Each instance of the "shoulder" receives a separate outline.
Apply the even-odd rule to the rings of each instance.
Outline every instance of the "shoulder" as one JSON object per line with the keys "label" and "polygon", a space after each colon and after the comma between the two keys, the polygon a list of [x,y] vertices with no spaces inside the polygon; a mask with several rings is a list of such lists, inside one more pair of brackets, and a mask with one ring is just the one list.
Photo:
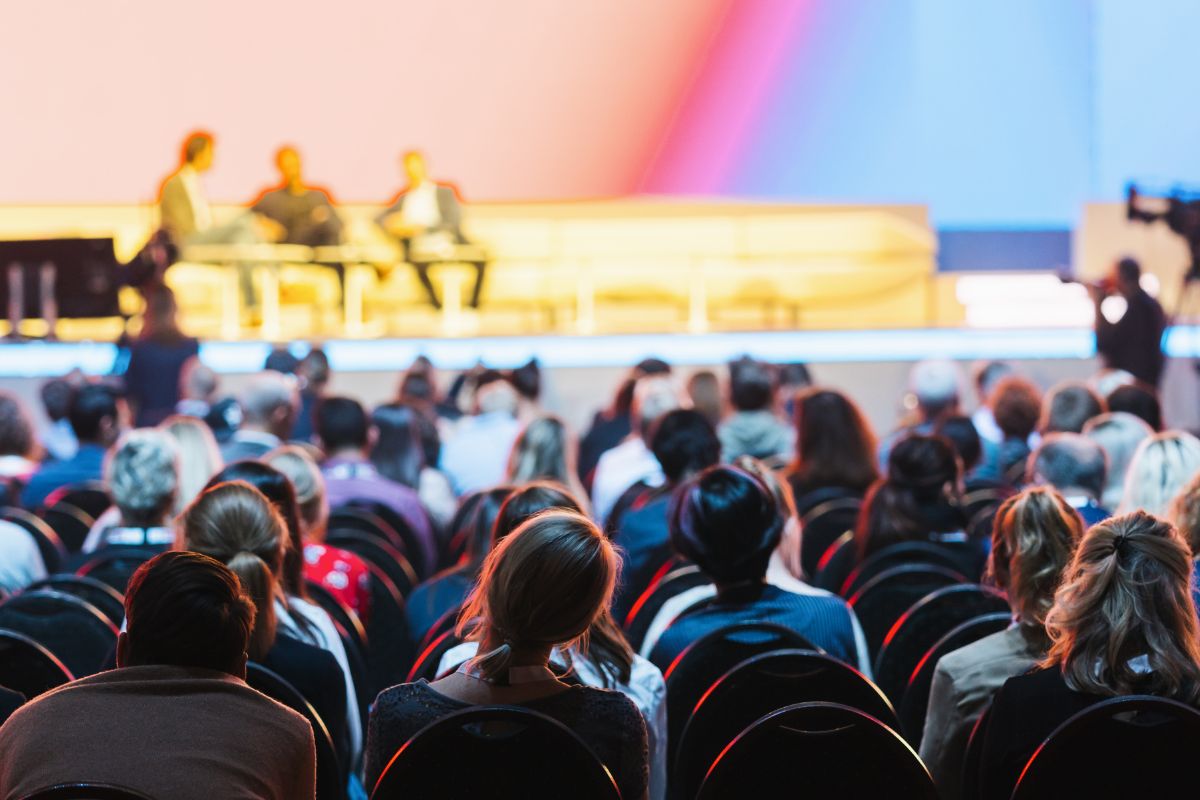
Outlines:
{"label": "shoulder", "polygon": [[1006,702],[1016,705],[1026,705],[1073,693],[1067,685],[1059,667],[1055,666],[1046,668],[1037,669],[1007,679],[1003,684],[997,696],[997,703]]}
{"label": "shoulder", "polygon": [[572,691],[578,699],[583,712],[598,719],[607,719],[625,735],[645,736],[645,723],[641,713],[634,702],[622,692],[618,691],[587,686],[575,687]]}
{"label": "shoulder", "polygon": [[[1016,660],[1026,661],[1032,664],[1036,657],[1017,628],[1011,628],[990,635],[949,653],[940,659],[938,669],[952,677],[960,677],[998,663]],[[1018,674],[1026,670],[1022,669]]]}

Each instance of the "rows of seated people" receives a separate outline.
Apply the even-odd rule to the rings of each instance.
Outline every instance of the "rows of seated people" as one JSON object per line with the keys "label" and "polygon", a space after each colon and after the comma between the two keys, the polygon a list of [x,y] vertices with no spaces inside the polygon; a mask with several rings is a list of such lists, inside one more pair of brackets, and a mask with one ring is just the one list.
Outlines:
{"label": "rows of seated people", "polygon": [[[1200,439],[1163,426],[1156,393],[1117,374],[1042,389],[1001,362],[976,369],[977,410],[965,416],[960,366],[932,360],[913,367],[904,424],[879,440],[851,397],[811,381],[806,368],[736,360],[724,378],[698,370],[684,384],[668,364],[651,358],[636,365],[578,443],[561,419],[540,409],[537,364],[506,373],[479,368],[457,376],[447,388],[424,358],[402,375],[395,400],[370,410],[353,398],[329,394],[329,362],[318,348],[299,362],[280,352],[232,398],[221,397],[216,375],[194,359],[182,365],[178,384],[153,393],[171,404],[155,427],[128,427],[139,392],[80,376],[48,382],[41,394],[50,424],[38,432],[19,398],[0,393],[0,651],[0,796],[46,798],[61,784],[103,785],[113,798],[474,796],[674,798],[760,796],[790,785],[818,796],[1035,797],[1051,793],[1142,791],[1178,778],[1200,717],[1200,639],[1193,587],[1193,549],[1200,546]],[[1114,770],[1087,766],[1112,753]]]}

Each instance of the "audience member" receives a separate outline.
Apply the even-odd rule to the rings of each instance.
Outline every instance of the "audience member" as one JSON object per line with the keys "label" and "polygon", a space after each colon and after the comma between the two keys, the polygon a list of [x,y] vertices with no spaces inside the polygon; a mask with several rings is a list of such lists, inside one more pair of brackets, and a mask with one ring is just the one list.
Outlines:
{"label": "audience member", "polygon": [[1154,435],[1154,431],[1142,420],[1126,412],[1109,412],[1093,418],[1084,426],[1083,435],[1098,444],[1105,453],[1107,463],[1105,485],[1099,501],[1103,508],[1118,508],[1122,497],[1129,465],[1138,446],[1142,441]]}
{"label": "audience member", "polygon": [[37,509],[51,492],[63,486],[101,479],[105,454],[108,448],[119,436],[121,425],[117,398],[111,389],[99,384],[89,384],[82,387],[72,395],[68,417],[78,444],[75,454],[66,460],[47,461],[29,480],[22,493],[22,504],[28,509]]}
{"label": "audience member", "polygon": [[795,399],[794,423],[796,431],[795,458],[787,474],[798,512],[803,514],[823,502],[844,497],[862,497],[879,475],[875,460],[876,442],[871,426],[859,408],[844,394],[836,390],[814,387],[801,392]]}
{"label": "audience member", "polygon": [[299,409],[290,436],[291,441],[310,442],[314,437],[313,412],[318,402],[324,395],[331,376],[330,362],[323,348],[313,346],[299,361],[296,367],[296,374],[299,384]]}
{"label": "audience member", "polygon": [[1104,451],[1093,441],[1077,433],[1055,433],[1046,436],[1030,457],[1027,469],[1027,481],[1032,484],[1046,484],[1052,486],[1081,517],[1085,526],[1089,527],[1106,519],[1112,514],[1098,503],[1104,491],[1106,476],[1106,463]]}
{"label": "audience member", "polygon": [[219,378],[214,370],[202,362],[197,355],[186,360],[180,369],[179,386],[179,399],[175,408],[176,414],[205,419],[218,399]]}
{"label": "audience member", "polygon": [[1035,434],[1042,407],[1041,393],[1033,383],[1021,377],[1013,375],[1001,379],[995,386],[990,401],[995,426],[999,434],[997,472],[1002,480],[1013,486],[1019,486],[1024,482],[1025,465],[1036,441]]}
{"label": "audience member", "polygon": [[23,404],[16,396],[6,392],[0,392],[0,505],[18,506],[21,490],[38,468],[36,459],[38,446],[35,440],[32,422]]}
{"label": "audience member", "polygon": [[578,460],[579,477],[589,491],[593,491],[594,472],[602,455],[623,442],[633,430],[633,404],[635,387],[640,378],[651,375],[670,375],[671,367],[661,359],[649,358],[643,360],[633,367],[617,388],[611,406],[595,413],[590,427],[580,442]]}
{"label": "audience member", "polygon": [[718,426],[717,433],[722,445],[722,458],[729,463],[744,455],[770,462],[787,463],[794,451],[794,434],[789,425],[776,415],[776,378],[772,365],[744,357],[729,364],[729,395],[733,413]]}
{"label": "audience member", "polygon": [[542,415],[540,404],[543,381],[539,362],[536,357],[509,372],[507,376],[517,393],[518,397],[518,410],[517,417],[522,423],[526,423]]}
{"label": "audience member", "polygon": [[1089,387],[1083,382],[1067,380],[1055,385],[1044,397],[1042,414],[1039,424],[1039,429],[1042,434],[1062,432],[1069,433],[1080,433],[1087,421],[1103,413],[1107,410],[1102,399]]}
{"label": "audience member", "polygon": [[1109,412],[1127,412],[1143,420],[1156,432],[1163,430],[1161,405],[1156,391],[1138,383],[1132,383],[1117,387],[1106,396],[1105,402]]}
{"label": "audience member", "polygon": [[931,434],[946,439],[959,457],[965,492],[983,488],[995,488],[1003,484],[996,478],[995,465],[983,463],[983,440],[979,435],[970,417],[963,415],[957,415],[942,418],[935,426]]}
{"label": "audience member", "polygon": [[47,454],[48,458],[59,461],[67,461],[74,456],[78,447],[78,442],[70,423],[69,414],[72,400],[78,384],[82,384],[82,376],[76,373],[63,378],[53,378],[42,384],[39,394],[46,416],[50,423],[49,427],[41,431],[40,442]]}
{"label": "audience member", "polygon": [[691,407],[702,413],[715,429],[719,426],[724,415],[724,400],[721,394],[720,382],[716,374],[710,370],[698,370],[690,375],[686,384],[686,391]]}
{"label": "audience member", "polygon": [[585,495],[576,475],[574,460],[575,443],[564,422],[558,417],[551,415],[543,415],[532,420],[517,437],[510,455],[507,473],[507,481],[512,484],[521,484],[540,480],[553,481],[569,489],[581,502]]}
{"label": "audience member", "polygon": [[170,552],[156,557],[137,569],[125,595],[127,629],[118,639],[116,669],[62,685],[18,709],[0,730],[0,796],[18,798],[55,785],[85,781],[120,785],[152,797],[201,800],[217,797],[253,797],[283,800],[313,797],[315,789],[315,750],[312,729],[304,718],[245,685],[246,653],[253,648],[252,633],[263,625],[235,574],[214,559],[196,553]]}
{"label": "audience member", "polygon": [[458,495],[492,486],[503,481],[509,453],[520,430],[520,424],[517,419],[518,395],[512,384],[497,373],[492,372],[479,376],[474,395],[474,413],[458,421],[453,436],[443,446],[440,466],[450,480],[452,486]]}
{"label": "audience member", "polygon": [[1129,466],[1119,511],[1126,514],[1139,510],[1161,517],[1167,514],[1172,499],[1200,470],[1200,439],[1182,431],[1167,431],[1143,440],[1137,447]]}
{"label": "audience member", "polygon": [[980,437],[999,446],[1005,437],[995,418],[993,400],[994,391],[1001,381],[1014,373],[1011,365],[1001,361],[985,361],[975,366],[972,373],[979,407],[970,416]]}
{"label": "audience member", "polygon": [[370,450],[370,460],[381,476],[415,490],[427,514],[439,531],[446,530],[456,510],[457,502],[447,477],[436,468],[441,447],[436,426],[415,406],[405,401],[381,405],[375,409],[371,418],[376,434]]}
{"label": "audience member", "polygon": [[203,489],[211,476],[224,467],[217,442],[208,426],[194,416],[176,415],[166,419],[158,427],[173,439],[179,454],[175,501],[172,516],[179,514]]}
{"label": "audience member", "polygon": [[957,415],[959,407],[962,378],[961,370],[957,362],[941,359],[929,359],[916,363],[909,372],[907,404],[910,410],[909,418],[880,443],[878,460],[882,470],[886,468],[891,449],[897,442],[914,433],[925,435],[931,434],[937,422],[942,418]]}
{"label": "audience member", "polygon": [[1052,644],[1038,671],[1008,679],[996,695],[990,711],[981,760],[981,783],[984,798],[1008,798],[1029,758],[1048,735],[1071,716],[1108,697],[1149,693],[1194,705],[1200,702],[1200,636],[1191,592],[1192,560],[1187,543],[1170,524],[1140,511],[1099,523],[1086,532],[1065,572],[1046,620],[1046,630]]}
{"label": "audience member", "polygon": [[25,529],[13,523],[0,519],[0,594],[6,595],[19,591],[30,584],[47,576],[47,570],[37,543]]}
{"label": "audience member", "polygon": [[298,409],[299,401],[295,378],[271,369],[266,369],[251,378],[238,397],[242,417],[239,426],[220,449],[225,463],[258,458],[283,443],[290,434]]}
{"label": "audience member", "polygon": [[180,379],[185,364],[199,354],[199,343],[197,339],[185,335],[178,326],[176,300],[173,292],[165,286],[158,286],[148,294],[143,319],[143,327],[138,337],[128,344],[129,357],[123,378],[126,395],[137,427],[155,426],[174,412],[180,400]]}
{"label": "audience member", "polygon": [[795,412],[795,401],[797,396],[812,386],[814,382],[811,373],[806,364],[799,362],[777,364],[778,395],[784,418],[793,420]]}
{"label": "audience member", "polygon": [[1005,592],[1013,609],[1013,626],[943,656],[936,664],[920,752],[944,800],[962,798],[961,774],[967,743],[975,724],[1006,679],[1023,674],[1043,659],[1049,645],[1044,626],[1062,572],[1070,561],[1083,530],[1080,518],[1055,491],[1047,487],[1034,487],[1006,500],[995,515],[989,573],[996,586]]}
{"label": "audience member", "polygon": [[116,512],[106,520],[107,513],[96,521],[82,547],[84,552],[91,552],[105,547],[124,546],[166,549],[174,542],[175,535],[170,525],[177,495],[180,454],[174,439],[165,432],[151,428],[132,430],[124,435],[109,454],[104,464],[104,480]]}
{"label": "audience member", "polygon": [[534,518],[504,539],[488,556],[477,587],[461,617],[460,630],[479,643],[479,654],[452,674],[431,684],[423,680],[386,689],[376,700],[370,716],[366,762],[366,785],[373,785],[395,752],[419,730],[447,714],[477,705],[524,705],[562,721],[583,739],[610,770],[623,797],[636,798],[646,796],[648,769],[646,726],[635,705],[622,693],[563,683],[549,665],[551,650],[565,651],[575,646],[609,605],[618,570],[618,558],[613,547],[596,526],[581,515],[551,511]]}
{"label": "audience member", "polygon": [[1170,520],[1190,547],[1194,564],[1192,587],[1193,597],[1200,609],[1200,473],[1197,473],[1181,490],[1172,501],[1170,508]]}

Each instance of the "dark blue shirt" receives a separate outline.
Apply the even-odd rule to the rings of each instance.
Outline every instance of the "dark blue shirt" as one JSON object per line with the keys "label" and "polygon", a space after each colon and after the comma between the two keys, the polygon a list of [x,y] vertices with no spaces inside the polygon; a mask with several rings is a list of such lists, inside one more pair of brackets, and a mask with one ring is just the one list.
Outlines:
{"label": "dark blue shirt", "polygon": [[128,397],[136,409],[135,425],[140,428],[156,425],[172,414],[179,399],[180,377],[184,363],[199,352],[198,340],[188,337],[179,337],[172,339],[150,339],[138,340],[131,343],[129,361],[124,376],[125,385]]}
{"label": "dark blue shirt", "polygon": [[30,510],[38,508],[49,494],[63,486],[101,479],[106,448],[93,443],[81,443],[77,452],[72,458],[64,461],[48,461],[32,476],[22,492],[22,504]]}
{"label": "dark blue shirt", "polygon": [[423,637],[443,615],[464,603],[474,584],[471,576],[459,570],[449,570],[431,578],[414,589],[405,603],[409,626],[409,632],[415,642],[420,642]]}
{"label": "dark blue shirt", "polygon": [[622,554],[623,564],[619,585],[614,600],[613,609],[617,619],[622,620],[629,609],[646,588],[657,571],[673,555],[667,519],[671,497],[670,492],[662,492],[652,497],[640,507],[634,507],[621,515],[619,526],[612,540]]}

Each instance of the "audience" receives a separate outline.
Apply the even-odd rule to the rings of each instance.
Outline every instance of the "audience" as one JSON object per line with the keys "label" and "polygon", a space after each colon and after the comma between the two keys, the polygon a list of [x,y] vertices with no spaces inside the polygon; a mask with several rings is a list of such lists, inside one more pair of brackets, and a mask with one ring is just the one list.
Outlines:
{"label": "audience", "polygon": [[186,363],[199,355],[199,341],[183,334],[178,325],[175,294],[166,286],[159,286],[149,293],[143,318],[143,327],[139,336],[128,343],[129,357],[124,376],[125,392],[137,427],[155,426],[174,412],[180,400],[181,374]]}
{"label": "audience", "polygon": [[1041,393],[1033,383],[1021,377],[1013,375],[1002,379],[996,384],[990,400],[995,426],[1000,436],[997,455],[997,472],[1000,479],[1017,487],[1025,481],[1025,466],[1032,449],[1037,442],[1035,433],[1041,413],[1042,401]]}
{"label": "audience", "polygon": [[1179,492],[1200,470],[1200,439],[1182,431],[1169,431],[1153,435],[1139,444],[1128,467],[1124,491],[1118,509],[1123,514],[1138,510],[1161,517],[1168,513],[1170,503]]}
{"label": "audience", "polygon": [[105,461],[104,480],[114,504],[112,516],[103,515],[92,528],[82,547],[84,552],[91,552],[104,547],[129,546],[166,549],[174,542],[175,535],[170,525],[177,495],[180,455],[174,439],[164,431],[148,428],[133,430],[123,436]]}
{"label": "audience", "polygon": [[845,395],[835,390],[814,387],[801,392],[795,399],[794,424],[796,433],[795,456],[787,474],[798,512],[802,514],[826,501],[846,497],[861,498],[880,474],[875,460],[876,444],[874,434],[868,422],[858,407]]}
{"label": "audience", "polygon": [[1014,373],[1010,364],[999,361],[986,361],[976,366],[973,371],[973,378],[978,402],[978,406],[971,416],[972,421],[981,437],[997,445],[1001,444],[1005,437],[995,418],[993,401],[995,392],[1001,381]]}
{"label": "audience", "polygon": [[0,518],[0,595],[15,593],[32,583],[47,577],[46,566],[37,543],[24,528]]}
{"label": "audience", "polygon": [[1094,441],[1076,433],[1054,433],[1046,436],[1030,457],[1027,468],[1027,479],[1030,484],[1051,486],[1061,494],[1069,505],[1080,515],[1085,525],[1089,527],[1108,518],[1111,512],[1099,504],[1106,482],[1106,460],[1104,451]]}
{"label": "audience", "polygon": [[291,441],[308,442],[312,440],[314,433],[313,412],[316,405],[323,396],[331,377],[330,363],[324,350],[319,347],[312,347],[299,362],[294,370],[299,384],[299,409],[290,434]]}
{"label": "audience", "polygon": [[965,493],[984,488],[992,489],[1003,485],[994,471],[994,465],[982,463],[983,455],[983,442],[970,417],[963,415],[955,415],[939,419],[931,434],[949,441],[959,459]]}
{"label": "audience", "polygon": [[1155,432],[1163,430],[1161,406],[1157,392],[1139,383],[1134,382],[1117,387],[1106,396],[1105,402],[1109,412],[1126,412],[1141,419]]}
{"label": "audience", "polygon": [[180,369],[179,386],[179,399],[175,408],[175,414],[202,419],[206,418],[217,401],[217,394],[219,387],[219,380],[215,371],[200,360],[197,355],[186,360]]}
{"label": "audience", "polygon": [[561,721],[588,743],[616,780],[622,798],[643,798],[648,790],[647,726],[634,703],[621,693],[563,682],[550,666],[551,650],[563,652],[578,644],[610,602],[619,567],[618,554],[598,528],[579,514],[551,511],[531,519],[499,543],[487,557],[480,580],[461,616],[460,630],[479,645],[478,655],[453,673],[430,684],[423,680],[390,688],[378,696],[370,714],[366,763],[366,785],[373,785],[395,752],[423,727],[448,714],[477,705],[524,705]]}
{"label": "audience", "polygon": [[73,393],[69,407],[68,418],[79,447],[67,460],[53,460],[45,462],[29,480],[22,493],[22,505],[29,509],[35,509],[42,505],[47,496],[60,487],[101,479],[106,451],[117,439],[122,428],[117,398],[112,390],[99,384],[87,384]]}
{"label": "audience", "polygon": [[69,419],[70,408],[76,390],[83,381],[82,376],[75,373],[64,378],[50,379],[42,385],[39,393],[45,414],[50,423],[49,427],[41,431],[40,443],[51,460],[66,461],[74,456],[78,447],[78,441]]}
{"label": "audience", "polygon": [[1125,412],[1109,412],[1093,418],[1084,426],[1083,435],[1098,444],[1104,452],[1107,460],[1105,484],[1100,499],[1100,505],[1105,508],[1118,508],[1122,497],[1128,469],[1138,445],[1144,440],[1154,435],[1154,431],[1141,419]]}
{"label": "audience", "polygon": [[712,370],[698,370],[690,375],[686,384],[686,391],[691,407],[702,413],[715,429],[719,426],[724,415],[724,401],[721,394],[720,380]]}
{"label": "audience", "polygon": [[1057,493],[1046,487],[1034,487],[1004,501],[994,519],[989,573],[996,586],[1006,594],[1013,611],[1013,626],[945,655],[938,661],[932,683],[920,753],[937,784],[943,800],[962,798],[960,779],[967,743],[976,723],[1005,679],[1023,674],[1043,659],[1049,644],[1044,625],[1061,576],[1083,532],[1081,520]]}
{"label": "audience", "polygon": [[457,494],[461,495],[497,484],[503,480],[510,452],[521,427],[517,419],[519,397],[516,390],[510,382],[498,373],[490,372],[478,377],[475,387],[473,414],[462,419],[457,423],[453,436],[445,444],[442,450],[440,467],[445,472]]}
{"label": "audience", "polygon": [[299,397],[294,377],[268,368],[252,377],[237,398],[241,413],[240,424],[229,439],[221,445],[221,454],[226,463],[258,458],[283,443],[290,434],[298,411]]}
{"label": "audience", "polygon": [[68,683],[19,708],[0,730],[0,796],[17,798],[56,785],[85,780],[120,785],[158,799],[205,800],[216,797],[250,797],[284,800],[313,797],[315,790],[315,750],[312,729],[304,718],[245,685],[246,654],[253,648],[252,632],[261,629],[255,605],[235,574],[214,559],[194,553],[169,552],[142,565],[131,579],[125,598],[126,628],[117,641],[117,669]]}
{"label": "audience", "polygon": [[178,415],[167,418],[158,427],[172,438],[179,453],[176,486],[175,502],[172,515],[177,515],[199,495],[212,475],[224,467],[217,442],[210,428],[199,419],[189,416]]}
{"label": "audience", "polygon": [[534,419],[528,424],[515,441],[509,461],[506,479],[509,484],[521,484],[542,480],[555,482],[570,489],[575,496],[581,498],[585,495],[576,475],[576,468],[573,462],[574,442],[565,424],[560,418],[550,415],[544,415]]}
{"label": "audience", "polygon": [[795,436],[789,425],[776,415],[776,379],[772,365],[744,357],[729,364],[729,397],[733,412],[717,428],[718,437],[721,442],[723,459],[730,463],[743,455],[770,462],[787,463],[793,454]]}
{"label": "audience", "polygon": [[1042,434],[1059,433],[1080,433],[1087,421],[1103,413],[1107,410],[1102,399],[1083,382],[1069,380],[1058,383],[1045,395],[1042,414],[1039,424],[1039,430]]}
{"label": "audience", "polygon": [[370,452],[370,460],[381,476],[415,490],[422,505],[437,529],[443,531],[447,528],[456,510],[457,502],[447,477],[436,468],[440,451],[440,441],[436,426],[417,406],[406,402],[396,402],[378,406],[372,414],[371,421],[376,433]]}
{"label": "audience", "polygon": [[633,367],[617,388],[610,406],[597,412],[594,416],[591,426],[580,442],[578,461],[579,476],[589,491],[593,490],[594,472],[602,455],[623,442],[633,430],[633,405],[635,388],[639,379],[651,375],[670,375],[671,369],[668,364],[658,359],[651,358],[643,360]]}
{"label": "audience", "polygon": [[6,392],[0,392],[0,505],[18,506],[22,488],[37,469],[37,444],[34,437],[33,426],[27,411],[17,397]]}
{"label": "audience", "polygon": [[928,359],[915,364],[909,374],[907,403],[910,407],[911,414],[907,420],[880,443],[878,458],[881,469],[886,468],[891,449],[899,441],[912,434],[930,434],[940,419],[958,414],[962,377],[960,368],[955,362],[942,359]]}
{"label": "audience", "polygon": [[1193,572],[1192,591],[1194,599],[1200,608],[1200,472],[1197,472],[1175,497],[1171,504],[1170,519],[1189,546],[1193,560]]}

